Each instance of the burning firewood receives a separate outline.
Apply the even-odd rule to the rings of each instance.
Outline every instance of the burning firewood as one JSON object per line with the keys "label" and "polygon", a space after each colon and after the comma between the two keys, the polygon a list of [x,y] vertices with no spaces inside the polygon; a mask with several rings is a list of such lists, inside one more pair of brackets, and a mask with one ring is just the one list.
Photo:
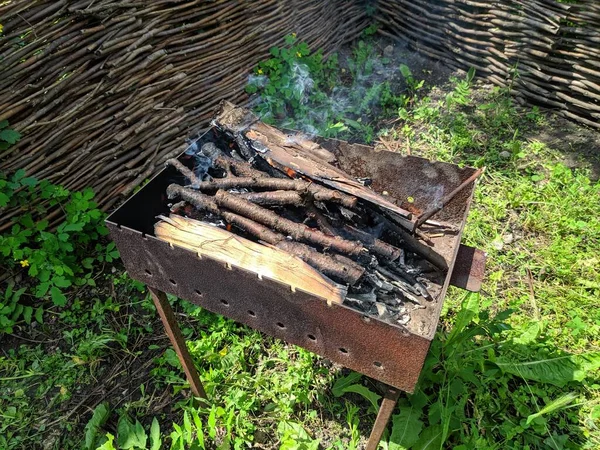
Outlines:
{"label": "burning firewood", "polygon": [[240,268],[254,272],[261,276],[268,277],[290,286],[295,289],[301,289],[336,303],[341,303],[345,295],[345,289],[337,285],[301,260],[291,255],[288,251],[256,243],[214,226],[187,218],[174,215],[167,217],[161,216],[159,221],[155,226],[155,233],[157,237],[168,242],[197,252],[201,257],[206,256]]}
{"label": "burning firewood", "polygon": [[[173,184],[169,186],[167,193],[170,198],[180,197],[194,205],[195,207],[223,217],[229,223],[234,224],[263,241],[276,246],[297,256],[325,274],[353,284],[361,277],[364,271],[359,267],[338,260],[327,255],[320,254],[313,249],[303,244],[287,241],[285,236],[273,231],[252,219],[219,208],[217,201],[211,197]],[[249,216],[255,215],[255,211],[251,207]],[[256,206],[262,211],[268,211]],[[246,206],[254,206],[250,204]]]}
{"label": "burning firewood", "polygon": [[273,245],[298,257],[326,275],[342,280],[350,284],[356,283],[363,275],[364,269],[349,259],[341,257],[341,255],[328,255],[317,252],[314,248],[308,246],[297,242],[288,241],[285,236],[278,233],[273,232],[268,228],[258,223],[239,215],[227,211],[223,211],[222,216],[228,223],[232,223],[261,240]]}
{"label": "burning firewood", "polygon": [[173,159],[168,159],[164,164],[172,166],[177,170],[186,178],[189,180],[192,185],[200,185],[201,181],[194,173],[194,172],[187,167],[177,159],[171,158]]}
{"label": "burning firewood", "polygon": [[[336,166],[336,156],[315,143],[298,136],[289,136],[260,122],[248,111],[225,103],[215,123],[224,131],[222,142],[205,142],[201,149],[211,147],[211,167],[202,167],[202,178],[196,175],[196,168],[177,160],[167,162],[190,183],[169,184],[166,192],[169,199],[180,202],[173,205],[171,219],[163,218],[156,226],[158,237],[174,244],[191,246],[202,254],[206,246],[214,251],[213,256],[234,265],[252,270],[252,263],[261,264],[255,271],[273,273],[274,268],[265,269],[267,249],[299,261],[319,275],[301,275],[311,281],[301,289],[311,289],[315,279],[319,280],[315,286],[323,292],[323,283],[348,305],[385,320],[405,325],[411,321],[411,311],[425,308],[437,298],[449,263],[434,248],[426,234],[415,228],[420,224],[452,232],[452,227],[432,220],[431,208],[416,218],[373,191],[359,179],[354,179]],[[272,278],[300,287],[297,277],[289,278],[289,264]],[[475,174],[442,199],[443,205],[476,178]],[[221,243],[209,244],[204,240],[218,235]],[[259,259],[250,263],[248,252],[257,252]],[[234,249],[217,248],[227,247],[230,237],[235,237]],[[281,256],[274,256],[275,265],[284,260]],[[176,215],[187,215],[189,220]]]}
{"label": "burning firewood", "polygon": [[253,204],[244,199],[229,193],[223,190],[219,190],[215,196],[216,203],[220,206],[243,215],[263,224],[290,235],[293,239],[307,242],[319,245],[325,248],[329,248],[342,253],[352,255],[357,255],[364,251],[364,247],[360,242],[347,240],[333,236],[329,236],[317,230],[284,218],[269,210]]}
{"label": "burning firewood", "polygon": [[[252,189],[281,190],[295,190],[307,195],[311,196],[318,201],[328,201],[335,202],[350,208],[356,207],[357,199],[334,190],[329,189],[306,182],[302,180],[295,180],[275,178],[264,178],[235,177],[227,178],[215,179],[211,181],[201,182],[191,186],[200,191],[213,192],[222,189],[241,189],[239,188]],[[190,169],[181,173],[188,177],[184,174]]]}
{"label": "burning firewood", "polygon": [[238,194],[237,196],[255,204],[263,206],[281,206],[286,205],[301,206],[305,203],[305,199],[296,191],[275,190],[277,191],[259,192],[253,192]]}
{"label": "burning firewood", "polygon": [[233,158],[221,155],[214,160],[216,165],[222,168],[231,176],[243,177],[260,178],[268,176],[267,174],[256,169],[252,167],[252,165],[244,161],[237,160]]}
{"label": "burning firewood", "polygon": [[258,121],[257,117],[250,111],[225,101],[220,104],[220,111],[213,122],[218,128],[232,135],[238,143],[242,143],[246,153],[252,157],[256,155],[262,158],[272,166],[286,173],[290,169],[307,177],[333,188],[364,200],[396,214],[401,224],[410,231],[414,230],[415,224],[411,213],[399,207],[390,201],[362,184],[331,164],[334,159],[332,154],[318,146],[309,147],[304,141],[303,145],[298,145],[298,139],[291,139],[282,132],[268,125]]}

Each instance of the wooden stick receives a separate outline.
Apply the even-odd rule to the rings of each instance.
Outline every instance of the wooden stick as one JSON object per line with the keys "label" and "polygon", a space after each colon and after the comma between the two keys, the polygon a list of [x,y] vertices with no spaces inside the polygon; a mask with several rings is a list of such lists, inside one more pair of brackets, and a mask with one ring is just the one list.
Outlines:
{"label": "wooden stick", "polygon": [[354,238],[361,242],[371,251],[375,254],[384,258],[388,261],[393,261],[399,258],[403,252],[402,250],[374,237],[370,234],[348,225],[345,225],[344,230]]}
{"label": "wooden stick", "polygon": [[284,233],[289,234],[293,239],[319,245],[343,253],[351,255],[358,255],[366,250],[360,242],[344,240],[338,237],[329,236],[318,230],[312,229],[306,226],[281,217],[275,213],[220,189],[214,197],[218,206],[225,208]]}
{"label": "wooden stick", "polygon": [[216,165],[226,170],[230,170],[235,176],[240,177],[260,178],[264,177],[268,177],[268,174],[256,169],[249,163],[245,161],[236,160],[236,159],[222,155],[217,157],[215,161]]}
{"label": "wooden stick", "polygon": [[332,302],[341,303],[345,295],[345,289],[330,280],[299,258],[283,250],[251,241],[221,228],[199,221],[175,215],[168,217],[160,216],[161,220],[155,226],[155,235],[162,240],[195,251],[201,256],[205,256],[252,272],[258,275],[270,278],[297,289],[301,289]]}
{"label": "wooden stick", "polygon": [[319,253],[313,248],[301,243],[288,241],[283,235],[276,233],[264,226],[247,218],[228,211],[222,211],[222,217],[228,222],[234,224],[249,233],[268,243],[273,245],[298,257],[326,275],[342,280],[350,284],[354,284],[361,278],[364,273],[364,269],[349,259],[341,260],[336,258],[337,255],[331,256]]}
{"label": "wooden stick", "polygon": [[443,197],[439,204],[434,206],[430,208],[424,212],[418,217],[415,226],[419,227],[435,214],[441,210],[460,192],[466,187],[477,179],[483,172],[485,168],[479,168],[470,176],[451,192]]}
{"label": "wooden stick", "polygon": [[322,232],[330,236],[335,236],[339,234],[336,231],[332,226],[324,215],[316,208],[314,204],[310,203],[306,206],[307,210],[308,216],[316,221],[319,228]]}
{"label": "wooden stick", "polygon": [[448,265],[444,257],[437,253],[430,247],[420,242],[403,228],[397,225],[381,214],[375,213],[375,216],[393,233],[397,235],[403,242],[404,246],[407,250],[417,254],[425,259],[440,269],[445,272],[448,270]]}
{"label": "wooden stick", "polygon": [[376,450],[379,446],[380,441],[383,434],[386,429],[390,419],[398,401],[400,394],[399,390],[389,385],[385,385],[385,391],[384,396],[366,446],[366,450]]}
{"label": "wooden stick", "polygon": [[256,204],[263,206],[279,206],[286,205],[301,206],[305,203],[305,199],[296,191],[277,190],[277,191],[243,193],[234,195]]}
{"label": "wooden stick", "polygon": [[172,184],[168,186],[166,193],[169,199],[173,199],[178,197],[190,203],[199,209],[204,210],[217,215],[221,212],[213,198],[194,190],[185,188],[177,184]]}
{"label": "wooden stick", "polygon": [[209,181],[202,182],[193,186],[201,191],[212,192],[222,189],[228,190],[238,188],[277,190],[294,190],[306,193],[312,196],[316,201],[328,201],[341,204],[348,208],[352,208],[356,206],[357,198],[318,185],[301,180],[293,180],[280,178],[262,177],[258,178],[246,177],[237,177],[233,178],[220,178]]}
{"label": "wooden stick", "polygon": [[166,160],[164,164],[174,167],[178,171],[185,177],[188,179],[193,186],[199,185],[202,181],[186,166],[178,160],[174,158]]}
{"label": "wooden stick", "polygon": [[201,382],[188,350],[172,309],[164,292],[149,286],[150,293],[170,341],[181,363],[192,392],[195,397],[206,399],[207,395]]}

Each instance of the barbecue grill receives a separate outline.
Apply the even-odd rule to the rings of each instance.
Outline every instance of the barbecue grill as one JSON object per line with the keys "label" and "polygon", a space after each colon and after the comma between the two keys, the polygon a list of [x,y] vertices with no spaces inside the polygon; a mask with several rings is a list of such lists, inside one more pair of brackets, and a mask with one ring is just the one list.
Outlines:
{"label": "barbecue grill", "polygon": [[[158,215],[168,215],[169,211],[166,188],[178,175],[175,168],[168,166],[118,209],[109,216],[107,224],[130,276],[148,285],[169,336],[180,358],[194,394],[203,397],[204,393],[165,295],[169,293],[268,334],[304,348],[383,383],[388,387],[367,448],[376,448],[397,400],[400,391],[413,392],[436,329],[444,297],[450,284],[473,291],[478,291],[482,281],[485,256],[482,251],[460,244],[473,193],[474,183],[461,190],[434,218],[454,227],[455,233],[445,233],[431,238],[432,249],[444,260],[448,268],[436,299],[425,308],[413,311],[410,324],[403,326],[383,321],[342,304],[337,304],[244,269],[206,257],[199,257],[196,252],[160,240],[153,234]],[[372,147],[331,139],[319,139],[318,143],[335,155],[341,169],[354,177],[372,180],[371,189],[397,200],[399,205],[417,215],[431,207],[441,191],[450,192],[474,174],[475,169],[386,151],[377,151]],[[200,138],[200,143],[224,139],[220,130],[212,128]],[[189,158],[182,154],[178,159],[185,163]]]}

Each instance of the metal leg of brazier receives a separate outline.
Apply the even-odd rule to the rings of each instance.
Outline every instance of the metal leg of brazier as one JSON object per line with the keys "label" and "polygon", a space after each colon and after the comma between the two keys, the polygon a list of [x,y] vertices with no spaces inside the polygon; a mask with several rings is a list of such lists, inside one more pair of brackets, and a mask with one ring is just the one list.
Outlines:
{"label": "metal leg of brazier", "polygon": [[390,386],[387,386],[377,417],[372,429],[366,448],[366,450],[376,450],[383,434],[389,422],[389,420],[395,408],[400,394],[399,390]]}
{"label": "metal leg of brazier", "polygon": [[[206,394],[197,372],[195,368],[174,314],[166,295],[163,291],[148,287],[163,324],[166,332],[178,356],[190,385],[191,390],[195,397],[206,399]],[[388,385],[377,416],[367,443],[366,450],[376,450],[397,403],[400,394],[399,390]]]}
{"label": "metal leg of brazier", "polygon": [[206,399],[207,397],[204,389],[187,348],[182,334],[170,304],[165,293],[162,291],[149,287],[149,290],[157,310],[163,323],[165,330],[178,356],[184,370],[192,392],[195,397]]}

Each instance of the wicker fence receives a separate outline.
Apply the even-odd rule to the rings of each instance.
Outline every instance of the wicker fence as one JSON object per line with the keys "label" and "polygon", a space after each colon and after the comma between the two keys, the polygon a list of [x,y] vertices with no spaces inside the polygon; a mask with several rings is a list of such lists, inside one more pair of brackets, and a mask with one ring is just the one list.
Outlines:
{"label": "wicker fence", "polygon": [[[161,168],[164,161],[184,150],[186,138],[204,126],[216,103],[223,98],[242,103],[246,100],[244,89],[250,68],[287,34],[294,31],[313,47],[323,47],[327,54],[358,35],[370,21],[360,0],[254,0],[190,0],[20,0],[0,6],[0,23],[5,27],[0,37],[0,121],[8,118],[12,126],[24,135],[19,143],[0,154],[0,170],[10,172],[23,167],[30,174],[75,189],[92,186],[105,210]],[[511,85],[514,93],[520,98],[554,108],[567,117],[599,128],[600,106],[600,5],[594,0],[581,0],[572,5],[552,0],[498,0],[493,2],[465,0],[378,0],[375,19],[385,26],[379,32],[411,41],[423,52],[458,68],[474,67],[497,85]],[[5,226],[17,211],[3,211],[0,227]]]}
{"label": "wicker fence", "polygon": [[383,25],[380,33],[398,38],[411,40],[420,51],[457,68],[466,69],[474,66],[480,74],[499,86],[511,86],[513,94],[522,100],[539,104],[554,109],[566,117],[596,128],[600,127],[600,3],[596,0],[580,0],[560,3],[555,0],[497,0],[493,1],[449,0],[379,0],[376,19]]}
{"label": "wicker fence", "polygon": [[[185,139],[203,127],[215,106],[223,98],[242,103],[246,100],[244,89],[250,69],[267,54],[270,46],[282,44],[284,35],[294,31],[312,46],[330,52],[357,35],[368,23],[362,7],[353,0],[231,1],[131,0],[29,1],[21,0],[0,7],[0,23],[5,27],[0,42],[0,121],[5,119],[24,136],[20,142],[0,155],[0,170],[11,171],[24,167],[29,174],[61,184],[71,189],[93,186],[103,207],[107,208],[161,168],[164,161],[186,149]],[[0,222],[5,223],[15,211],[6,211]]]}

